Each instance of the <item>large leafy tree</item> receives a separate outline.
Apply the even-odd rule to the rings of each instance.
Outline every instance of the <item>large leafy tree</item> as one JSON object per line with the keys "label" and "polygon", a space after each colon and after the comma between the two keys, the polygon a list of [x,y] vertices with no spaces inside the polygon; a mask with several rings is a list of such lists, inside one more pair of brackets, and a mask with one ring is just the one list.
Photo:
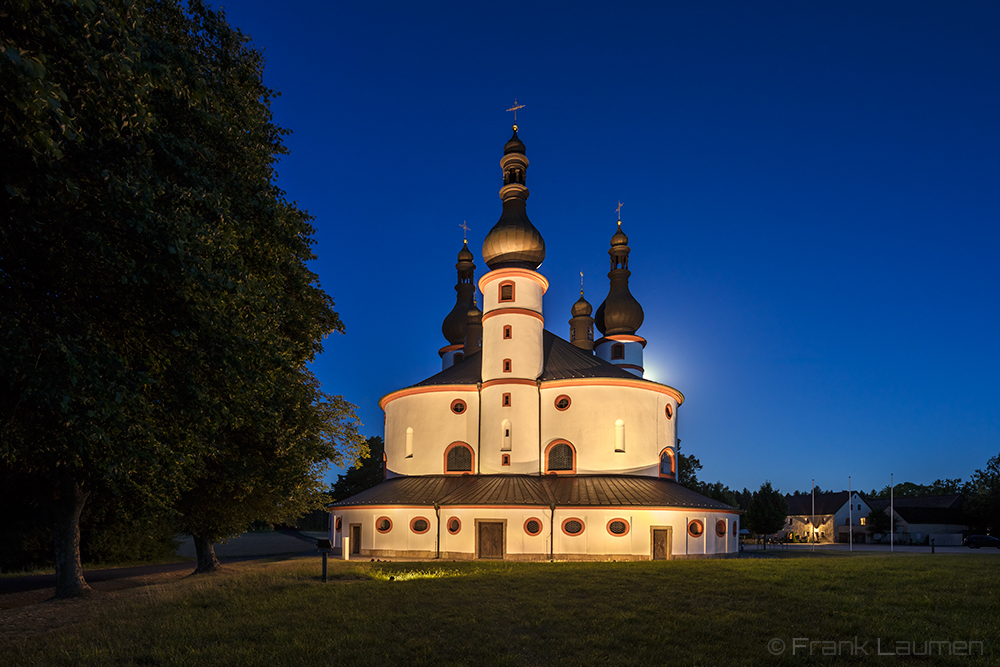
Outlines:
{"label": "large leafy tree", "polygon": [[750,532],[760,535],[766,535],[776,533],[785,525],[788,507],[784,496],[777,490],[773,489],[770,482],[766,481],[753,495],[748,505],[745,521],[747,527]]}
{"label": "large leafy tree", "polygon": [[[80,565],[79,522],[87,498],[94,492],[167,511],[182,490],[204,486],[241,445],[268,441],[275,468],[294,460],[293,469],[314,471],[341,446],[359,447],[348,403],[322,395],[307,368],[325,334],[343,329],[331,302],[305,264],[312,257],[309,219],[273,185],[275,160],[285,151],[268,106],[274,94],[261,83],[263,59],[241,34],[197,0],[183,6],[176,0],[58,0],[44,4],[10,3],[0,18],[0,84],[5,92],[2,105],[3,199],[9,218],[0,230],[0,460],[11,474],[32,477],[50,506],[59,597],[87,592]],[[278,427],[266,421],[285,409],[282,437],[270,442]]]}
{"label": "large leafy tree", "polygon": [[983,469],[977,469],[971,478],[969,485],[969,494],[965,504],[965,508],[976,528],[985,529],[994,535],[1000,535],[1000,454],[991,458]]}
{"label": "large leafy tree", "polygon": [[343,500],[375,486],[384,480],[384,465],[383,461],[384,449],[384,443],[381,436],[370,436],[366,442],[368,450],[367,455],[359,457],[356,464],[345,470],[331,487],[329,494],[333,501]]}

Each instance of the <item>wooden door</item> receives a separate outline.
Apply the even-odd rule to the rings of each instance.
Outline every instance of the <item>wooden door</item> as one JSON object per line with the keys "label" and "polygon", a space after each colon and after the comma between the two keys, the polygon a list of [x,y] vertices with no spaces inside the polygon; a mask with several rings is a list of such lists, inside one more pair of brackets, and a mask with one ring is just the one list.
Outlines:
{"label": "wooden door", "polygon": [[352,554],[356,554],[360,555],[361,533],[361,525],[352,525],[351,528],[350,550]]}
{"label": "wooden door", "polygon": [[670,529],[653,529],[652,534],[652,554],[653,560],[670,560]]}
{"label": "wooden door", "polygon": [[479,558],[490,559],[503,559],[504,555],[503,546],[503,540],[504,524],[501,522],[479,522]]}

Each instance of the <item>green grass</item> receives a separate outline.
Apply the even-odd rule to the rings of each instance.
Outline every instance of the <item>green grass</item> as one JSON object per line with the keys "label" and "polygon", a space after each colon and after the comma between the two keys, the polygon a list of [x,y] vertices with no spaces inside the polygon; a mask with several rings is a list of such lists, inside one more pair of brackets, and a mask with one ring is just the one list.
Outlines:
{"label": "green grass", "polygon": [[[892,557],[857,555],[850,557],[780,557],[738,560],[612,563],[330,563],[330,584],[318,582],[319,558],[266,564],[242,564],[217,577],[194,577],[133,595],[129,601],[105,601],[91,619],[0,646],[6,664],[43,665],[485,665],[797,665],[884,664],[993,664],[1000,645],[1000,559],[986,555],[906,555]],[[880,638],[884,653],[898,641],[973,640],[985,642],[985,658],[852,657],[844,644],[840,656],[821,655],[822,645],[791,655],[792,638],[851,641],[857,636],[872,655]],[[774,637],[785,641],[785,653],[774,657],[766,648]]]}

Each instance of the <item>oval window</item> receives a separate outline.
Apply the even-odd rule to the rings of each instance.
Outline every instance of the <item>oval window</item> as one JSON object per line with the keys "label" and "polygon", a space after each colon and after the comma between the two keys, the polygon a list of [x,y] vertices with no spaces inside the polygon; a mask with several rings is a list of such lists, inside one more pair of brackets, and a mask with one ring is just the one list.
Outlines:
{"label": "oval window", "polygon": [[668,420],[672,419],[673,414],[673,410],[671,405],[667,403],[665,410],[666,417]]}
{"label": "oval window", "polygon": [[606,528],[610,534],[614,536],[623,536],[629,533],[630,529],[629,523],[625,519],[619,518],[610,520]]}
{"label": "oval window", "polygon": [[581,534],[584,530],[584,523],[579,518],[570,518],[563,521],[562,527],[563,532],[571,536],[575,536]]}
{"label": "oval window", "polygon": [[383,516],[376,520],[376,530],[380,533],[387,533],[391,530],[392,526],[392,521],[387,517]]}
{"label": "oval window", "polygon": [[556,398],[554,403],[557,410],[564,411],[570,407],[571,403],[571,399],[566,395],[561,395]]}
{"label": "oval window", "polygon": [[429,521],[424,517],[416,517],[410,521],[410,527],[411,531],[417,534],[422,534],[427,532],[430,526]]}
{"label": "oval window", "polygon": [[451,409],[453,413],[458,414],[463,414],[467,409],[467,405],[464,400],[459,399],[455,399],[451,404]]}
{"label": "oval window", "polygon": [[536,518],[529,518],[524,525],[524,529],[527,534],[531,536],[536,536],[540,534],[542,530],[542,522]]}
{"label": "oval window", "polygon": [[335,526],[335,530],[336,532],[340,532],[342,528],[342,518],[338,517]]}
{"label": "oval window", "polygon": [[688,533],[693,537],[700,537],[704,531],[704,527],[703,523],[699,520],[691,520],[688,525]]}
{"label": "oval window", "polygon": [[459,533],[461,529],[461,522],[458,518],[452,517],[447,524],[447,529],[449,533],[453,535]]}
{"label": "oval window", "polygon": [[725,537],[727,533],[726,521],[719,519],[716,524],[716,532],[719,537]]}

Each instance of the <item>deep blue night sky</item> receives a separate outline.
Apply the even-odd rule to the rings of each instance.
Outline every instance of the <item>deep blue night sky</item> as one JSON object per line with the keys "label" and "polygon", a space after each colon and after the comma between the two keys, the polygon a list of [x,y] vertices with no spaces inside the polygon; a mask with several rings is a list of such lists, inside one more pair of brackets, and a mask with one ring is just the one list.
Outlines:
{"label": "deep blue night sky", "polygon": [[316,269],[348,329],[329,339],[315,369],[328,393],[342,394],[357,405],[366,436],[383,433],[378,397],[440,371],[441,321],[454,304],[455,263],[465,219],[481,277],[481,241],[501,214],[499,160],[514,118],[505,111],[516,99],[527,106],[517,115],[528,157],[529,215],[547,241],[545,327],[565,338],[582,270],[595,309],[607,293],[608,250],[618,200],[631,247],[632,291],[645,309],[646,377],[677,387],[688,397],[679,419],[684,451],[703,461],[702,479],[755,489],[767,478],[784,491],[809,488],[811,477],[823,488],[880,488],[894,478],[922,483],[969,475],[1000,451],[1000,317],[998,307],[1000,231],[1000,4],[993,2],[681,2],[620,5],[603,3],[326,3],[231,0],[225,4],[228,21],[250,35],[267,56],[266,83],[283,94],[272,106],[277,124],[292,130],[280,168],[280,187],[316,217]]}

